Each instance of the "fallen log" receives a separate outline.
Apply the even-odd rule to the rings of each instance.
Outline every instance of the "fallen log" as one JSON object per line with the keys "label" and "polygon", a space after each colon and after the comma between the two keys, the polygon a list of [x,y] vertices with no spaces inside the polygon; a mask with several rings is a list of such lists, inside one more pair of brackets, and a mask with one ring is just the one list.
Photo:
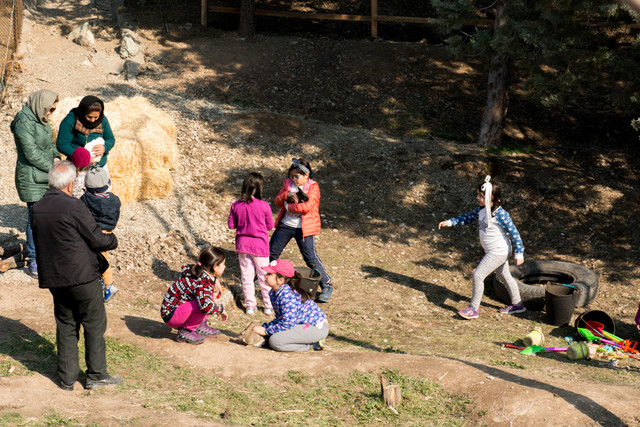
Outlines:
{"label": "fallen log", "polygon": [[0,257],[5,258],[16,254],[21,252],[25,250],[25,246],[20,243],[15,242],[11,243],[4,243],[0,244]]}
{"label": "fallen log", "polygon": [[26,251],[15,254],[7,258],[0,260],[0,272],[4,273],[5,272],[10,269],[21,268],[26,264],[27,255]]}

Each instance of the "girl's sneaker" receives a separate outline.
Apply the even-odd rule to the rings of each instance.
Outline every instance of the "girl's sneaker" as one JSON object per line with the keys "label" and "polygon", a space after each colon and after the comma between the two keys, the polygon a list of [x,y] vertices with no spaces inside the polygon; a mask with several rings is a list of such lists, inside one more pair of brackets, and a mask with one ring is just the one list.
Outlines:
{"label": "girl's sneaker", "polygon": [[247,308],[245,312],[248,315],[254,315],[255,313],[255,309],[253,308]]}
{"label": "girl's sneaker", "polygon": [[313,344],[313,349],[316,351],[323,351],[326,345],[326,341],[323,339]]}
{"label": "girl's sneaker", "polygon": [[499,309],[499,312],[505,314],[515,314],[522,313],[526,311],[526,307],[525,307],[523,302],[521,302],[515,305],[510,305],[506,307]]}
{"label": "girl's sneaker", "polygon": [[462,317],[466,319],[474,319],[479,317],[479,313],[478,310],[473,309],[470,305],[468,308],[459,311],[458,314]]}
{"label": "girl's sneaker", "polygon": [[264,310],[264,314],[270,316],[274,315],[274,311],[273,309],[265,308]]}
{"label": "girl's sneaker", "polygon": [[206,320],[204,320],[198,327],[195,331],[196,333],[206,337],[216,337],[220,335],[222,333],[217,329],[209,327]]}
{"label": "girl's sneaker", "polygon": [[110,285],[104,289],[104,302],[107,303],[111,301],[111,300],[119,290],[115,285]]}
{"label": "girl's sneaker", "polygon": [[322,286],[322,292],[316,297],[316,301],[319,302],[323,303],[327,303],[329,302],[332,295],[333,289],[333,285],[331,284],[325,284],[323,285]]}
{"label": "girl's sneaker", "polygon": [[178,342],[191,344],[194,345],[202,344],[205,340],[205,337],[201,335],[195,331],[190,331],[181,327],[178,331],[177,340]]}

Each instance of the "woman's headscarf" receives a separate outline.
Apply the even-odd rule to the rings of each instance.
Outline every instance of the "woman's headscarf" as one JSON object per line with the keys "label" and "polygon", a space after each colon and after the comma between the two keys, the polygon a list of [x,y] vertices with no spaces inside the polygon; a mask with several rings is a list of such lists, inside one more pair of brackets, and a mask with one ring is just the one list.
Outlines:
{"label": "woman's headscarf", "polygon": [[48,121],[45,116],[52,107],[58,97],[57,93],[47,89],[43,89],[33,93],[28,98],[26,104],[36,116],[42,124],[46,124]]}
{"label": "woman's headscarf", "polygon": [[[80,102],[77,108],[72,109],[76,117],[85,128],[89,129],[93,129],[97,127],[102,123],[104,116],[104,105],[103,101],[98,98],[94,96],[85,96]],[[85,117],[88,113],[89,106],[96,102],[100,103],[102,108],[99,118],[93,122],[89,122]]]}

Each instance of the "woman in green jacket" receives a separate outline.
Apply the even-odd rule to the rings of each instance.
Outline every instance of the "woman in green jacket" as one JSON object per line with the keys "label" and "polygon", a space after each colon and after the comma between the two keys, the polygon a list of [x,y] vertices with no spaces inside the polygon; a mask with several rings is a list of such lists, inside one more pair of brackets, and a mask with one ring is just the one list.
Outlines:
{"label": "woman in green jacket", "polygon": [[36,260],[35,246],[31,226],[31,219],[32,207],[44,194],[48,189],[48,171],[54,163],[60,156],[53,143],[51,127],[48,118],[55,111],[59,96],[54,92],[46,89],[35,92],[29,96],[26,103],[11,123],[11,130],[14,136],[17,152],[15,176],[15,183],[20,200],[27,203],[28,212],[26,229],[27,251],[29,262],[27,271],[33,278],[38,276]]}
{"label": "woman in green jacket", "polygon": [[[93,159],[100,159],[96,162],[99,166],[106,167],[108,154],[115,144],[115,139],[112,130],[108,121],[104,114],[104,103],[98,98],[94,96],[86,96],[80,102],[78,106],[70,111],[68,115],[62,120],[59,126],[56,144],[58,151],[70,158],[77,147],[85,147],[88,143]],[[99,143],[95,145],[91,143],[99,141]]]}

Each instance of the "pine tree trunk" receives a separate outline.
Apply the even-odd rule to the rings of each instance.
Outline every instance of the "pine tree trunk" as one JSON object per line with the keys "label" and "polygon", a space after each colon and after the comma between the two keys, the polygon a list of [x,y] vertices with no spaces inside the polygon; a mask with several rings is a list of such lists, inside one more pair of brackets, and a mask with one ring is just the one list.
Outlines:
{"label": "pine tree trunk", "polygon": [[485,106],[478,142],[481,147],[495,147],[499,145],[501,141],[503,132],[503,124],[506,116],[508,104],[509,76],[509,68],[507,60],[496,55],[492,60],[492,68],[489,73],[488,80],[488,87],[487,102]]}
{"label": "pine tree trunk", "polygon": [[[492,57],[491,67],[488,77],[488,86],[487,101],[483,115],[478,143],[481,147],[495,147],[499,145],[501,141],[503,132],[503,126],[507,111],[508,104],[509,78],[509,59],[501,54],[497,53]],[[503,14],[506,1],[502,0],[497,2],[496,11],[496,16],[494,26],[494,35],[498,34],[505,23]]]}
{"label": "pine tree trunk", "polygon": [[249,38],[255,36],[255,0],[241,0],[239,31],[239,36]]}

